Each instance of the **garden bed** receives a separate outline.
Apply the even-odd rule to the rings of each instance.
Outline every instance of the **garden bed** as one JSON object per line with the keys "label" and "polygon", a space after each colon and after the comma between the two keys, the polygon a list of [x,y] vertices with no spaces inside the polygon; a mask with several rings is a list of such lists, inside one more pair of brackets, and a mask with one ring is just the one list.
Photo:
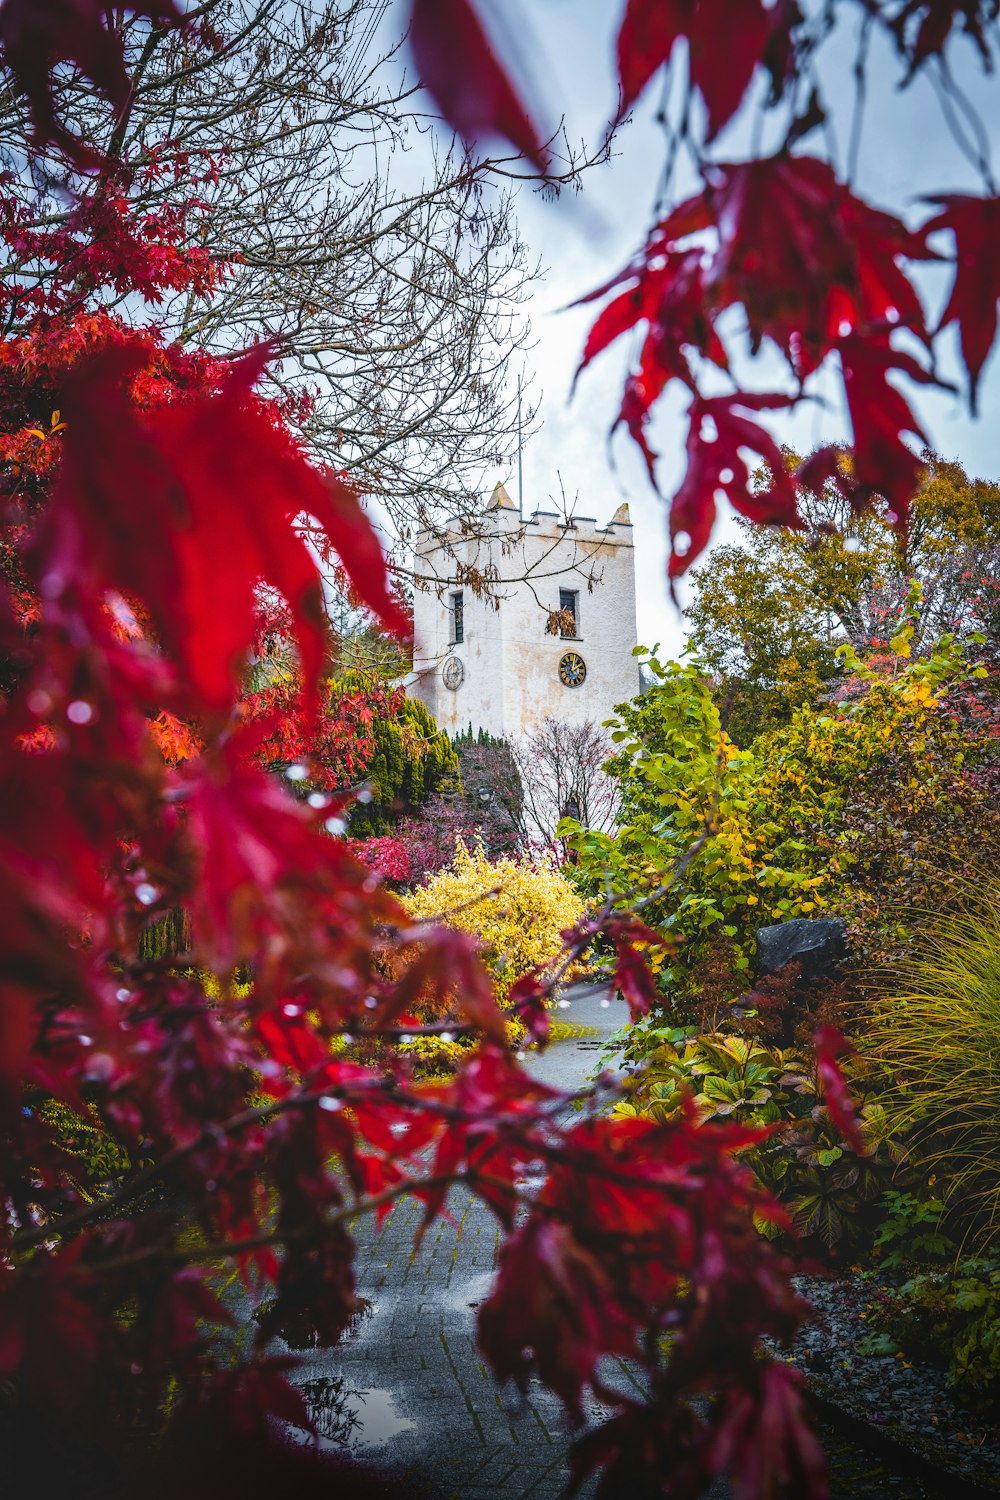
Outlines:
{"label": "garden bed", "polygon": [[925,1479],[937,1470],[942,1484],[941,1493],[952,1497],[1000,1494],[1000,1422],[994,1417],[979,1415],[960,1405],[947,1385],[944,1369],[896,1355],[867,1354],[863,1349],[871,1333],[870,1317],[876,1293],[891,1284],[889,1280],[854,1271],[837,1279],[806,1276],[796,1278],[795,1285],[814,1307],[816,1316],[802,1331],[790,1355],[805,1376],[820,1413],[842,1431],[851,1428],[858,1440],[899,1464],[908,1460]]}

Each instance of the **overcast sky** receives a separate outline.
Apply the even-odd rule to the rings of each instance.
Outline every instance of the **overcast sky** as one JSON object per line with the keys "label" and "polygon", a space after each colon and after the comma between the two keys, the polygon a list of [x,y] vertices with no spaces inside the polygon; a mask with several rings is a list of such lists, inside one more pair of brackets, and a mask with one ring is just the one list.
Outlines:
{"label": "overcast sky", "polygon": [[[612,163],[589,174],[582,194],[567,193],[556,207],[522,191],[519,214],[524,238],[549,269],[531,308],[537,342],[529,371],[543,426],[524,451],[524,503],[527,513],[564,491],[582,513],[608,519],[623,498],[629,501],[635,526],[640,641],[680,650],[684,631],[665,589],[666,514],[626,433],[615,436],[610,463],[606,434],[617,408],[628,351],[625,338],[583,374],[572,402],[568,394],[593,309],[561,310],[604,280],[636,251],[648,226],[663,156],[663,139],[653,120],[659,92],[655,84],[618,140]],[[563,111],[570,137],[596,140],[614,107],[613,38],[620,5],[614,0],[494,0],[479,0],[483,17],[498,22],[497,35],[520,44],[520,65],[533,76],[540,105],[553,125]],[[946,130],[932,86],[919,78],[905,93],[896,88],[902,72],[889,47],[880,42],[871,49],[857,190],[880,206],[918,210],[917,194],[982,190],[978,178]],[[1000,359],[992,359],[981,387],[981,420],[973,423],[960,399],[921,391],[913,403],[933,444],[944,456],[961,460],[972,474],[1000,478]],[[844,414],[836,403],[812,405],[791,418],[766,419],[777,436],[804,453],[821,441],[848,436]],[[993,138],[994,156],[1000,160],[1000,117],[997,76],[984,77],[972,45],[961,37],[954,46],[956,73]],[[682,473],[685,400],[670,401],[651,426],[652,445],[661,455],[659,481],[668,498]],[[835,107],[834,128],[844,152],[854,97],[850,74],[854,37],[845,34],[822,75]],[[745,125],[738,120],[719,140],[720,150],[736,158],[746,152]],[[939,271],[926,280],[929,305],[937,313],[946,283]],[[779,373],[756,371],[753,384],[763,390]],[[717,526],[716,540],[733,536],[731,522]],[[503,477],[516,495],[515,470]]]}

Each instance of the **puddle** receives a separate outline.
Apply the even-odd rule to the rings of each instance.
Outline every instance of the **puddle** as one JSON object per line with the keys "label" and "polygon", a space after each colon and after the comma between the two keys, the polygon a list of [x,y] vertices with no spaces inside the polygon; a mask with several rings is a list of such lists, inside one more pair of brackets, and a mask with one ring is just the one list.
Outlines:
{"label": "puddle", "polygon": [[347,1387],[342,1377],[314,1379],[303,1383],[301,1388],[321,1446],[350,1447],[380,1447],[402,1432],[417,1428],[415,1420],[400,1416],[396,1411],[392,1395],[388,1390],[379,1388],[356,1390]]}
{"label": "puddle", "polygon": [[350,1439],[352,1446],[381,1446],[404,1431],[416,1429],[416,1420],[400,1416],[396,1411],[392,1395],[388,1390],[375,1388],[348,1393],[348,1404],[358,1420]]}
{"label": "puddle", "polygon": [[355,1393],[347,1389],[342,1377],[323,1377],[304,1382],[301,1387],[311,1419],[315,1426],[317,1439],[322,1446],[346,1447],[361,1424],[352,1399]]}
{"label": "puddle", "polygon": [[492,1269],[485,1272],[461,1277],[443,1293],[442,1301],[445,1305],[464,1311],[469,1308],[473,1317],[478,1306],[488,1297],[495,1279],[495,1273]]}

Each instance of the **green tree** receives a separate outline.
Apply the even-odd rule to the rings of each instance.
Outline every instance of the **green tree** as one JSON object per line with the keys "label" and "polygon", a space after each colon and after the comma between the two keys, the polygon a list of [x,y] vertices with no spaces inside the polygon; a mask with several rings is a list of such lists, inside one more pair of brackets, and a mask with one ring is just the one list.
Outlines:
{"label": "green tree", "polygon": [[[386,832],[400,813],[413,811],[436,792],[460,784],[458,760],[447,733],[439,729],[423,703],[400,695],[391,712],[375,715],[369,728],[375,747],[364,771],[370,790],[370,800],[357,802],[350,813],[350,831],[357,838]],[[364,689],[364,676],[347,673],[337,679],[335,688],[349,695]]]}
{"label": "green tree", "polygon": [[996,580],[1000,570],[1000,484],[968,478],[962,466],[925,452],[924,480],[914,500],[909,534],[901,548],[884,503],[858,517],[831,484],[818,492],[801,487],[799,504],[808,525],[804,531],[744,526],[740,545],[719,548],[693,576],[694,594],[687,611],[691,644],[716,680],[716,701],[727,706],[729,732],[737,743],[747,745],[761,733],[788,723],[797,707],[817,704],[840,674],[836,648],[847,643],[864,657],[884,651],[905,617],[910,579],[920,582],[921,594],[912,645],[915,654],[924,654],[941,635],[984,630],[997,654]]}
{"label": "green tree", "polygon": [[920,614],[919,585],[913,584],[903,624],[889,644],[888,659],[869,666],[848,644],[841,647],[846,684],[839,702],[795,709],[787,725],[741,750],[727,734],[700,663],[646,661],[654,684],[636,700],[618,707],[612,738],[619,749],[606,768],[621,792],[621,825],[612,835],[565,821],[560,827],[580,856],[579,877],[590,895],[611,894],[627,910],[640,898],[647,919],[669,942],[653,960],[667,992],[683,1001],[690,997],[696,969],[720,942],[731,952],[736,993],[754,959],[756,929],[773,922],[834,911],[850,920],[857,947],[878,951],[906,937],[907,911],[940,907],[952,899],[961,872],[994,858],[998,840],[998,768],[986,670],[948,634],[921,656],[911,654]]}

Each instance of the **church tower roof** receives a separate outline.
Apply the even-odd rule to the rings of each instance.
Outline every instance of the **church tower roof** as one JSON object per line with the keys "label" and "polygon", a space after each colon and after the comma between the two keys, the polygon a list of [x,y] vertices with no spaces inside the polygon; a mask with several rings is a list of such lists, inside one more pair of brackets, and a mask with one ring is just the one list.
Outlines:
{"label": "church tower roof", "polygon": [[497,482],[492,493],[487,509],[503,509],[516,510],[517,508],[501,482]]}

